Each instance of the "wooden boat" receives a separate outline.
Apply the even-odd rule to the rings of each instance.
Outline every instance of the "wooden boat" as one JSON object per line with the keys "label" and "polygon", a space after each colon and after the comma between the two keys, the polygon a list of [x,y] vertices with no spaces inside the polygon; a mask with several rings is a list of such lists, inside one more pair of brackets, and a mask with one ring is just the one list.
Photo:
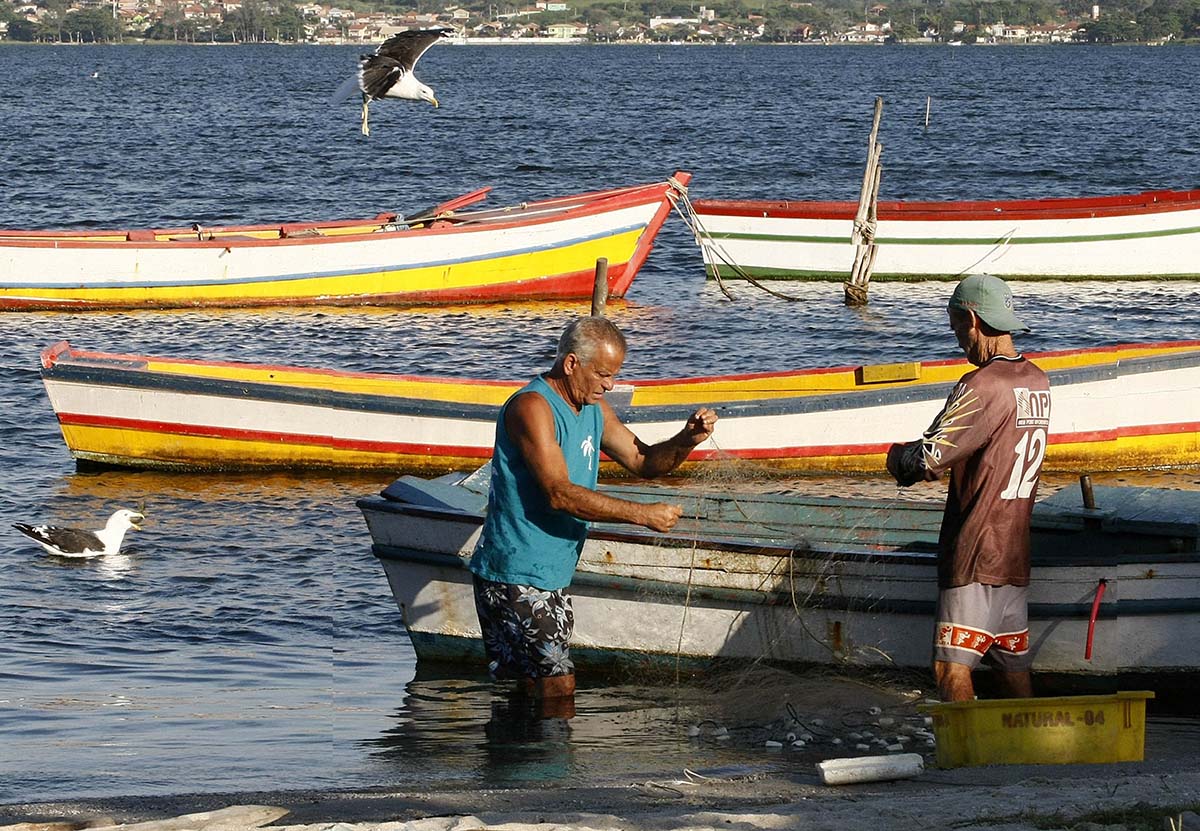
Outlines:
{"label": "wooden boat", "polygon": [[0,310],[142,308],[303,304],[374,305],[467,303],[524,299],[592,297],[596,259],[607,257],[610,296],[623,296],[649,253],[656,236],[671,209],[668,194],[687,186],[692,174],[679,171],[667,181],[537,201],[487,210],[462,210],[488,196],[486,187],[409,218],[386,212],[370,219],[249,226],[102,231],[0,231]]}
{"label": "wooden boat", "polygon": [[[938,503],[716,492],[669,487],[611,486],[602,490],[629,500],[674,502],[684,507],[680,523],[667,535],[628,525],[593,524],[572,584],[576,626],[572,648],[577,664],[622,667],[660,661],[702,661],[717,658],[926,669],[930,663],[936,599],[936,551],[942,508]],[[1195,671],[1200,662],[1192,646],[1200,630],[1200,492],[1096,486],[1093,509],[1083,508],[1079,491],[1066,488],[1035,506],[1032,535],[1031,640],[1035,672],[1063,678],[1147,678],[1150,684]],[[487,471],[432,480],[404,476],[379,495],[358,501],[419,660],[479,660],[482,653],[467,563],[482,526],[488,480]]]}
{"label": "wooden boat", "polygon": [[[971,273],[990,273],[1010,280],[1121,279],[1200,279],[1200,190],[1167,191],[1117,196],[1028,200],[943,202],[879,201],[875,241],[878,247],[872,280],[956,279]],[[858,203],[830,201],[753,201],[699,200],[691,202],[693,223],[709,275],[725,278],[847,280],[854,258],[851,236]]]}
{"label": "wooden boat", "polygon": [[[497,409],[523,382],[353,372],[91,352],[60,342],[42,352],[42,380],[68,446],[77,460],[113,465],[183,469],[329,468],[435,473],[477,466],[491,457]],[[970,367],[956,360],[716,377],[637,381],[617,386],[608,399],[642,439],[653,442],[669,437],[698,405],[714,406],[721,418],[715,437],[693,452],[682,473],[731,462],[794,472],[881,472],[890,443],[915,438],[930,424],[956,380]],[[1050,374],[1054,404],[1044,471],[1133,469],[1200,464],[1200,340],[1052,352],[1029,356]]]}

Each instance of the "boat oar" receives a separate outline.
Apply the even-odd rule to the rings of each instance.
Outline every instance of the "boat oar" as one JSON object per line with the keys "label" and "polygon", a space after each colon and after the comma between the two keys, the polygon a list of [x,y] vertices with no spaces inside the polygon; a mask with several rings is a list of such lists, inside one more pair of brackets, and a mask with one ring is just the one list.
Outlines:
{"label": "boat oar", "polygon": [[490,186],[486,186],[421,211],[414,215],[405,219],[408,224],[430,221],[450,211],[454,211],[483,200],[493,188]]}

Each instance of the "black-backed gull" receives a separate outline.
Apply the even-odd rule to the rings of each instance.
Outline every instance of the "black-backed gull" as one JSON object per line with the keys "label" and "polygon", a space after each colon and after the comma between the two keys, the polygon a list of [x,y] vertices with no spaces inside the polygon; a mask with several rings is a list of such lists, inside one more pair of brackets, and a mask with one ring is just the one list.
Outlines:
{"label": "black-backed gull", "polygon": [[343,83],[330,99],[336,105],[357,91],[362,93],[362,115],[361,130],[364,135],[369,135],[368,106],[370,101],[389,97],[428,102],[436,108],[439,104],[432,89],[414,77],[414,68],[421,55],[438,40],[454,35],[454,30],[448,28],[403,31],[387,39],[372,55],[361,55],[358,73]]}
{"label": "black-backed gull", "polygon": [[57,556],[83,558],[117,553],[128,529],[140,530],[140,524],[145,518],[142,513],[126,509],[119,509],[112,514],[102,530],[92,531],[46,525],[33,526],[23,523],[14,523],[13,527],[42,546],[48,553]]}

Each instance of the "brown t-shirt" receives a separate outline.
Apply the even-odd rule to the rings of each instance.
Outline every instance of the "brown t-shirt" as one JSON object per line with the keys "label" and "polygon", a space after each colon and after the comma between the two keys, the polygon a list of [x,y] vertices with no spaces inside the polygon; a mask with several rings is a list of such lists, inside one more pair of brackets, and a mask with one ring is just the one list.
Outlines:
{"label": "brown t-shirt", "polygon": [[914,479],[936,479],[949,469],[951,477],[939,540],[939,587],[948,588],[974,583],[1023,586],[1029,584],[1029,524],[1046,447],[1050,413],[1049,380],[1043,371],[1023,358],[996,357],[961,378],[923,438],[906,446],[900,465]]}

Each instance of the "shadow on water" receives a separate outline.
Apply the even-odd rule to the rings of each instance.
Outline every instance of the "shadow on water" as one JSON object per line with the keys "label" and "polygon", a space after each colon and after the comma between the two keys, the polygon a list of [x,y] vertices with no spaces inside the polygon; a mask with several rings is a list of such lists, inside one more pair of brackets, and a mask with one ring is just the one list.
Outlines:
{"label": "shadow on water", "polygon": [[[625,782],[631,777],[744,762],[743,749],[714,743],[707,747],[687,736],[687,725],[701,718],[694,713],[706,705],[706,695],[701,689],[613,683],[603,678],[584,679],[573,701],[537,702],[507,684],[492,682],[484,675],[451,665],[418,663],[416,675],[406,686],[404,704],[393,712],[390,725],[376,738],[362,741],[378,766],[396,784],[412,782],[415,774],[428,782],[475,787],[546,784],[574,785]],[[412,759],[422,759],[419,773],[413,770]]]}

